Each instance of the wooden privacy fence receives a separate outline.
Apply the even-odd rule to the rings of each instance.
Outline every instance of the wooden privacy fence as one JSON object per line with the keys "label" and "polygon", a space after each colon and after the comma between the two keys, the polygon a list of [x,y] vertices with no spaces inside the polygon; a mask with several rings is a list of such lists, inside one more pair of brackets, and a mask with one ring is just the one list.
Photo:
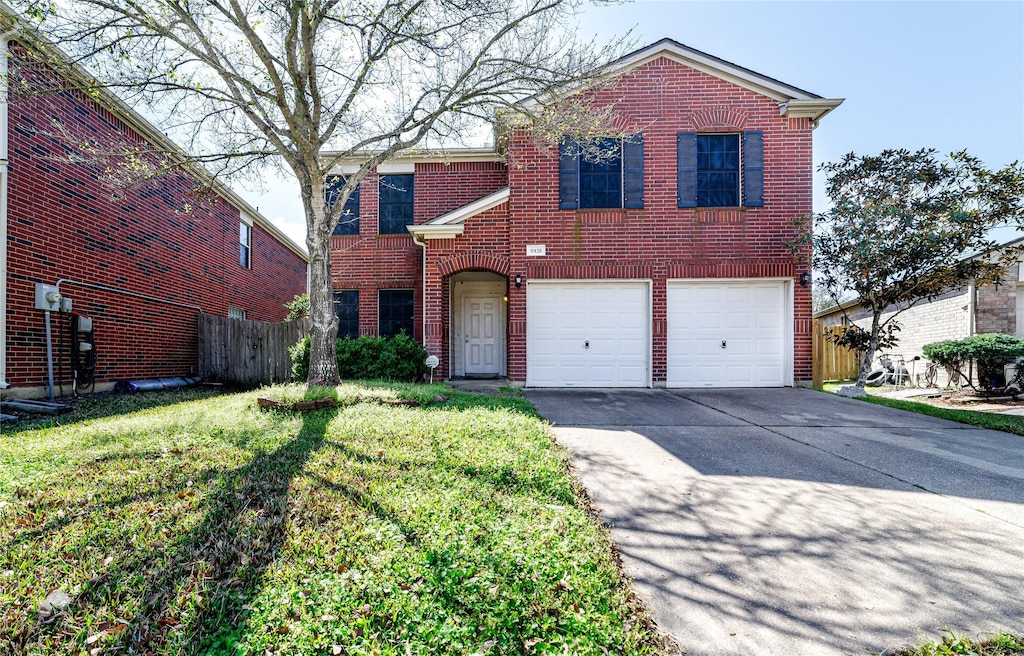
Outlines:
{"label": "wooden privacy fence", "polygon": [[857,378],[859,365],[857,352],[845,347],[838,346],[825,337],[829,334],[836,334],[843,331],[843,326],[824,326],[820,319],[815,319],[813,323],[812,356],[812,371],[813,385],[820,388],[825,381]]}
{"label": "wooden privacy fence", "polygon": [[198,321],[199,372],[202,379],[219,382],[251,386],[289,381],[291,373],[291,363],[288,348],[308,334],[308,321],[280,323],[269,323],[200,314]]}

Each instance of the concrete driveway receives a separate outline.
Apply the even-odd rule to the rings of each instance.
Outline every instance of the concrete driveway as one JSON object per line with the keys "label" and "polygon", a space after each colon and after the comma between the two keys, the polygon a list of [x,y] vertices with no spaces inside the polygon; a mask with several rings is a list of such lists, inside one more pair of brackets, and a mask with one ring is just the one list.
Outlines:
{"label": "concrete driveway", "polygon": [[981,633],[998,628],[1024,633],[1024,437],[980,429],[802,389],[759,390],[526,390],[526,396],[553,425],[619,546],[627,572],[661,628],[674,636],[688,654],[826,655],[875,653],[937,634],[944,627]]}

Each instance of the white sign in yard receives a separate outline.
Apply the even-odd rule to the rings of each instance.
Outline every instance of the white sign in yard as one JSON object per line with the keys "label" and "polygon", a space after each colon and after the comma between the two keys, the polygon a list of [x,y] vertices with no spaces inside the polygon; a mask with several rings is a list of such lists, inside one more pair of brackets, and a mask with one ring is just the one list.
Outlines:
{"label": "white sign in yard", "polygon": [[527,245],[526,250],[526,256],[546,256],[546,245]]}

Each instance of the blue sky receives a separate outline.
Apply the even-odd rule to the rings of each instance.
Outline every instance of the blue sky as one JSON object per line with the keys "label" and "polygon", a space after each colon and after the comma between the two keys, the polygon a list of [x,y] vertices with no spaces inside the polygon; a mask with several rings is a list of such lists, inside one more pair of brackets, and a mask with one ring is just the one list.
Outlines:
{"label": "blue sky", "polygon": [[[635,45],[640,47],[666,37],[820,95],[847,100],[823,120],[814,135],[814,164],[835,160],[846,153],[873,154],[887,148],[934,147],[944,152],[965,149],[993,168],[1024,159],[1024,0],[1009,2],[715,2],[650,1],[586,8],[580,19],[579,34],[606,39],[621,35],[632,26]],[[300,244],[304,244],[304,225],[297,185],[270,181],[265,194],[237,190]],[[815,210],[826,207],[823,177],[815,174]]]}

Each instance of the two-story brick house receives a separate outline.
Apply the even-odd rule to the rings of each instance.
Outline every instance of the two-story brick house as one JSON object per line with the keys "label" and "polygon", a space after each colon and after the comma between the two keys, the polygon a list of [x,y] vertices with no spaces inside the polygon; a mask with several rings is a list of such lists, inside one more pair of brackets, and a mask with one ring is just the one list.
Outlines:
{"label": "two-story brick house", "polygon": [[[437,372],[449,377],[506,376],[512,383],[543,387],[654,386],[783,386],[811,379],[811,312],[808,276],[787,246],[794,233],[789,219],[812,211],[812,132],[819,119],[840,104],[665,39],[614,62],[615,84],[596,92],[596,104],[614,103],[617,119],[628,136],[606,144],[610,156],[591,163],[567,136],[560,147],[545,148],[518,130],[508,135],[508,152],[462,150],[403,157],[383,165],[363,180],[331,242],[335,295],[340,335],[410,333],[441,361]],[[342,177],[354,169],[354,162],[333,172]]]}
{"label": "two-story brick house", "polygon": [[49,394],[46,316],[39,306],[37,287],[58,292],[66,299],[52,306],[49,344],[56,393],[70,393],[72,380],[72,317],[77,314],[92,320],[89,344],[95,346],[94,390],[110,390],[116,380],[198,375],[197,317],[201,313],[263,321],[281,321],[287,313],[283,303],[306,291],[307,253],[238,195],[214,181],[198,167],[186,167],[122,186],[107,184],[108,169],[125,158],[97,159],[77,147],[91,139],[101,151],[109,144],[138,153],[144,161],[159,162],[160,153],[181,153],[162,133],[110,93],[83,94],[30,53],[37,39],[10,32],[0,57],[0,81],[11,79],[18,92],[0,98],[0,336],[3,348],[0,370],[4,398],[39,397]]}

